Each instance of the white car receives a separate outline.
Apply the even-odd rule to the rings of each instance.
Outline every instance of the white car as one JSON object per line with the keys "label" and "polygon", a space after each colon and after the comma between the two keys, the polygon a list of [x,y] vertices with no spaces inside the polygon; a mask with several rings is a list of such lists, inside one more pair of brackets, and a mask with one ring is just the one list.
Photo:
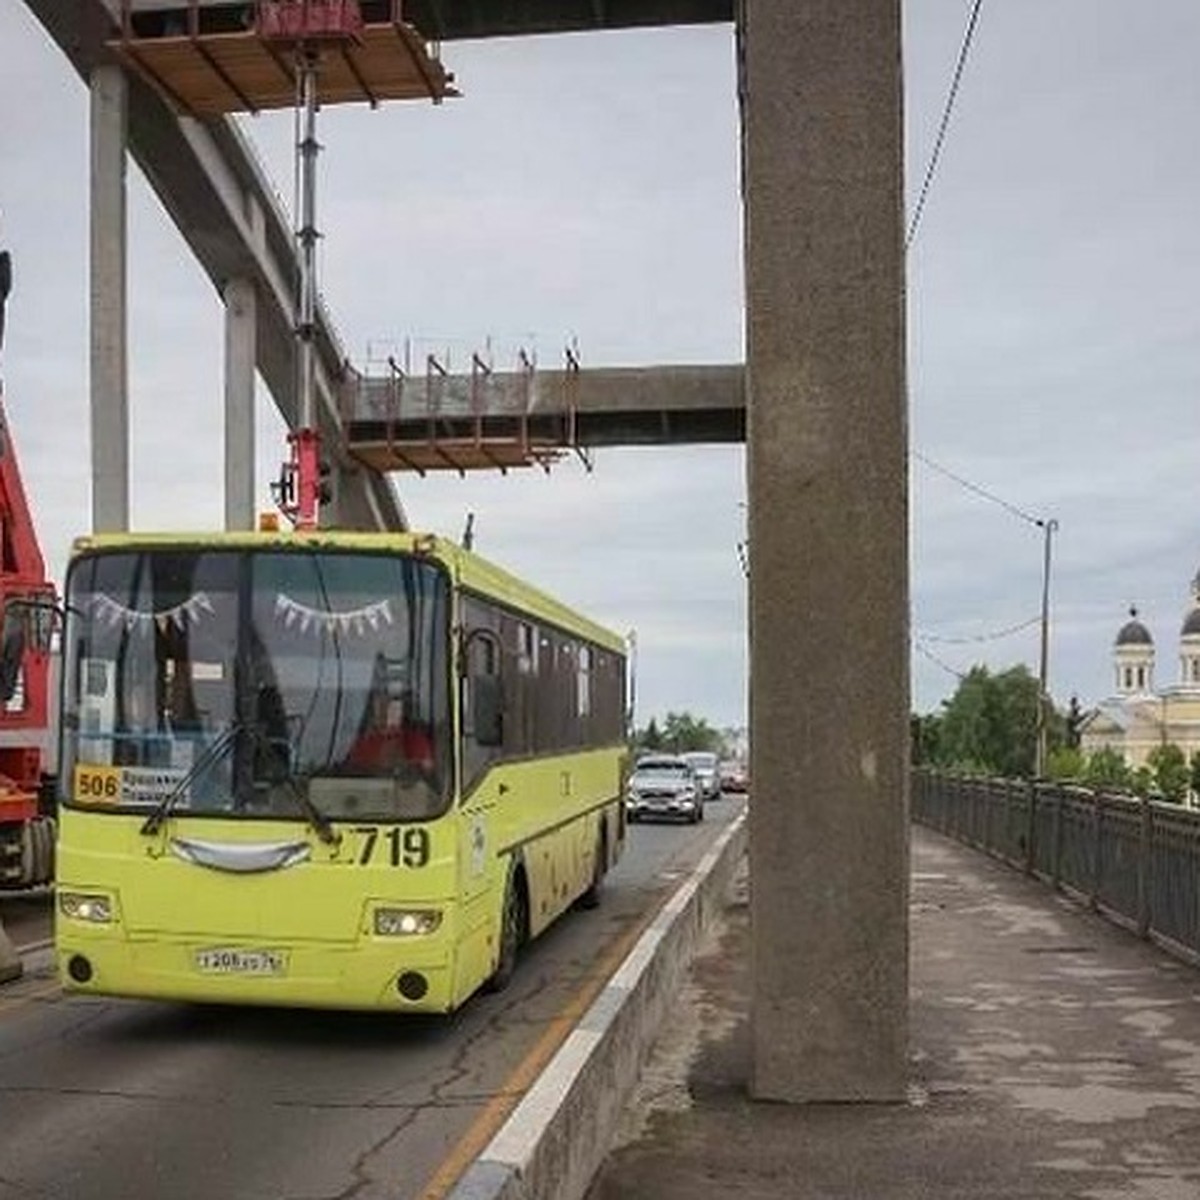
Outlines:
{"label": "white car", "polygon": [[696,751],[680,755],[695,771],[704,799],[719,799],[721,795],[721,786],[718,768],[719,764],[718,757],[715,753]]}
{"label": "white car", "polygon": [[627,786],[625,804],[627,822],[634,822],[653,817],[676,817],[694,823],[703,819],[704,796],[695,772],[683,757],[671,755],[653,755],[640,758]]}

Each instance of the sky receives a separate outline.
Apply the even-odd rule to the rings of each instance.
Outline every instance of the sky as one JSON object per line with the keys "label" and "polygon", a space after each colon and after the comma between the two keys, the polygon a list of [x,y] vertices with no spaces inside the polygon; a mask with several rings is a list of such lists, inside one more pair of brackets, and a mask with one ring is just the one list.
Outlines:
{"label": "sky", "polygon": [[[1195,450],[1200,441],[1200,74],[1200,7],[1187,0],[1138,5],[1107,0],[984,2],[938,172],[909,259],[913,705],[934,710],[972,664],[1037,666],[1044,535],[1012,510],[1058,522],[1051,573],[1050,692],[1092,704],[1112,691],[1111,644],[1132,603],[1156,637],[1160,683],[1177,678],[1177,639],[1200,558]],[[741,229],[732,29],[719,26],[446,45],[443,55],[465,94],[453,103],[326,110],[320,120],[321,289],[347,349],[361,366],[410,340],[464,356],[491,338],[499,358],[524,344],[553,366],[567,340],[576,340],[585,366],[740,362],[743,356]],[[571,459],[544,473],[395,479],[413,524],[457,538],[468,510],[476,513],[476,548],[617,630],[638,632],[638,721],[686,709],[722,727],[745,722],[746,588],[737,550],[745,528],[744,452],[741,446],[599,451],[591,473]],[[51,572],[61,580],[71,539],[90,522],[87,307],[87,105],[84,87],[20,0],[0,0],[0,244],[13,252],[17,277],[0,375],[28,491]],[[130,167],[129,262],[133,526],[145,529],[217,527],[222,517],[222,313],[218,297],[134,166]],[[920,187],[971,6],[970,0],[911,0],[905,5],[906,185],[911,205]],[[282,195],[291,191],[291,117],[276,113],[242,120]],[[265,394],[259,400],[258,478],[262,509],[283,452],[283,428]],[[1006,503],[1007,508],[952,480],[946,470]]]}

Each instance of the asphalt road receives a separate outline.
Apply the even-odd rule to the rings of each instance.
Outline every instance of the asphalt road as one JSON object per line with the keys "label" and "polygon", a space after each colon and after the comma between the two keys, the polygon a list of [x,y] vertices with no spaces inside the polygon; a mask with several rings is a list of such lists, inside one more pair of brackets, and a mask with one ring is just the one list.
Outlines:
{"label": "asphalt road", "polygon": [[63,997],[49,975],[33,975],[0,990],[0,1200],[190,1200],[201,1197],[225,1200],[429,1200],[444,1193],[509,1111],[644,921],[742,806],[740,798],[712,803],[701,826],[637,825],[630,828],[624,859],[609,877],[599,910],[569,913],[527,950],[512,986],[500,995],[478,996],[450,1018],[265,1010]]}
{"label": "asphalt road", "polygon": [[8,935],[18,947],[43,942],[52,935],[52,896],[50,888],[40,888],[28,892],[0,893],[0,918]]}

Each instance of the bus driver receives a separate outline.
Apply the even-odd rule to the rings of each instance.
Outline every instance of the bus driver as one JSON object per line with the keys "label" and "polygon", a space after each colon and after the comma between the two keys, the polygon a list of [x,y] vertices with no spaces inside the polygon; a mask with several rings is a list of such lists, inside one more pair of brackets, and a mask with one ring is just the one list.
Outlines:
{"label": "bus driver", "polygon": [[427,777],[434,776],[436,764],[433,738],[426,724],[414,720],[415,705],[412,693],[407,691],[396,696],[379,687],[370,693],[362,726],[344,761],[344,767],[369,770],[373,773],[401,773],[414,770]]}

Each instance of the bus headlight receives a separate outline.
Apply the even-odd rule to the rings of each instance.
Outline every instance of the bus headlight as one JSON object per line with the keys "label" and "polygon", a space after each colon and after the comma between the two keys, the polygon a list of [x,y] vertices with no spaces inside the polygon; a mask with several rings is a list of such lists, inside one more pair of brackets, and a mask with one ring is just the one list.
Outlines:
{"label": "bus headlight", "polygon": [[441,926],[442,914],[440,910],[381,907],[374,910],[373,921],[374,932],[376,936],[397,937],[417,936],[433,933]]}
{"label": "bus headlight", "polygon": [[112,899],[104,894],[69,892],[59,892],[58,897],[59,911],[67,918],[96,923],[111,923],[114,919]]}

